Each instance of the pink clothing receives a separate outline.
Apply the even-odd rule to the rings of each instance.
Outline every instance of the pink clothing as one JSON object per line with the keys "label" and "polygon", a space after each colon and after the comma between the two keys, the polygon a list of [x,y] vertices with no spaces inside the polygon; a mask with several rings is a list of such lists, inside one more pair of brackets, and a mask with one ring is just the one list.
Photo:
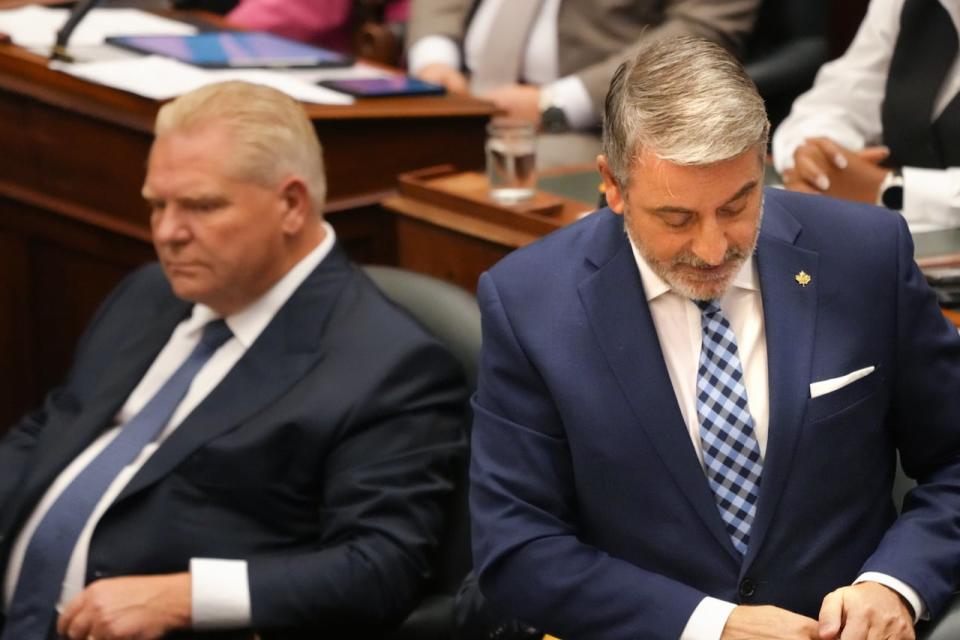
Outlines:
{"label": "pink clothing", "polygon": [[[227,16],[228,21],[245,28],[266,31],[301,41],[342,51],[349,51],[351,47],[351,31],[350,18],[353,0],[242,0]],[[409,7],[409,0],[389,0],[386,7],[386,21],[406,21]]]}

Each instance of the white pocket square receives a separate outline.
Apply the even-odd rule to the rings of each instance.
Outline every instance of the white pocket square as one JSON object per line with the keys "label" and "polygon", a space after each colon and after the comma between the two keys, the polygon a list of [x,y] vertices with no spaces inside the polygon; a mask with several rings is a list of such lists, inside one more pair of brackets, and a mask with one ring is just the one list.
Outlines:
{"label": "white pocket square", "polygon": [[810,399],[815,398],[838,390],[860,379],[865,377],[875,371],[875,366],[870,366],[852,372],[842,376],[816,382],[810,384]]}

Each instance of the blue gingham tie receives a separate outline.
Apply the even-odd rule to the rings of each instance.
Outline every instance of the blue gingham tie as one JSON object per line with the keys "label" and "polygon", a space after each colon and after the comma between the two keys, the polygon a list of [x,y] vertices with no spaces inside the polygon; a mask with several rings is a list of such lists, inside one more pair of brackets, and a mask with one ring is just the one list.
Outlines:
{"label": "blue gingham tie", "polygon": [[749,543],[751,525],[755,516],[762,469],[762,460],[752,417],[749,410],[735,336],[717,301],[694,301],[701,311],[702,341],[697,383],[697,410],[700,421],[700,432],[705,470],[708,482],[715,496],[719,512],[734,546],[741,555],[745,554]]}
{"label": "blue gingham tie", "polygon": [[195,375],[211,356],[232,334],[223,319],[212,321],[205,326],[200,341],[188,357],[138,413],[125,424],[115,438],[82,470],[53,503],[36,528],[27,546],[17,583],[0,640],[40,640],[48,637],[56,615],[55,607],[60,596],[67,566],[77,541],[95,507],[119,473],[137,457],[146,445],[156,439],[187,392]]}

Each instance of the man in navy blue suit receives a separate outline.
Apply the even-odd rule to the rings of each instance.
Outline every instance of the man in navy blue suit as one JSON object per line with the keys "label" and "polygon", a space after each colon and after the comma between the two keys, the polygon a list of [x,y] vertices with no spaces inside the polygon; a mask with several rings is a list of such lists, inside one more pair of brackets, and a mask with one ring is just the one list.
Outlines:
{"label": "man in navy blue suit", "polygon": [[[442,510],[464,451],[462,424],[467,408],[462,373],[452,356],[408,316],[391,304],[346,256],[322,215],[326,187],[320,144],[301,104],[268,87],[234,82],[203,87],[161,108],[143,189],[159,261],[132,274],[105,302],[84,336],[67,380],[0,442],[0,631],[4,640],[160,638],[164,637],[269,638],[377,638],[408,614],[420,596],[443,523]],[[205,347],[208,335],[220,336],[219,346]],[[188,386],[174,383],[189,369]],[[146,426],[148,435],[126,446]]]}
{"label": "man in navy blue suit", "polygon": [[[496,607],[563,639],[914,638],[914,621],[938,615],[957,584],[960,552],[960,342],[913,261],[911,238],[900,216],[873,207],[762,188],[768,125],[762,101],[738,62],[714,44],[686,38],[647,47],[618,71],[607,95],[603,155],[598,158],[609,207],[508,257],[481,277],[478,294],[483,316],[483,354],[475,410],[471,472],[474,556],[481,590]],[[891,497],[897,451],[908,474],[919,480],[897,516]]]}

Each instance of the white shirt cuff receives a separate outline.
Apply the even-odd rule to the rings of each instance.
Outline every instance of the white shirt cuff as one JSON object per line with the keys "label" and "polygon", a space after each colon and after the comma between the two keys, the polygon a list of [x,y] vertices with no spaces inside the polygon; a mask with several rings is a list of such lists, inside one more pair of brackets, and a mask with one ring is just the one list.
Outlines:
{"label": "white shirt cuff", "polygon": [[192,625],[194,630],[210,630],[248,627],[251,623],[251,610],[247,562],[243,560],[230,560],[199,558],[192,558],[190,564],[192,591]]}
{"label": "white shirt cuff", "polygon": [[878,583],[887,587],[895,591],[903,597],[909,604],[913,610],[914,614],[914,624],[922,619],[928,619],[929,615],[922,600],[917,592],[910,586],[898,579],[883,573],[875,572],[865,572],[854,581],[854,584],[868,581]]}
{"label": "white shirt cuff", "polygon": [[458,70],[461,66],[461,55],[458,45],[452,40],[444,36],[431,35],[423,37],[415,42],[408,52],[407,61],[408,69],[411,74],[415,75],[423,68],[431,64],[444,64]]}
{"label": "white shirt cuff", "polygon": [[944,170],[903,167],[902,172],[904,183],[904,197],[902,214],[914,232],[927,230],[960,227],[960,169],[952,168]]}
{"label": "white shirt cuff", "polygon": [[599,123],[599,117],[595,112],[591,98],[581,79],[575,76],[567,76],[549,84],[550,90],[566,116],[569,126],[575,130],[581,130],[589,128]]}
{"label": "white shirt cuff", "polygon": [[706,596],[696,607],[683,630],[679,640],[720,640],[728,618],[737,605],[729,602]]}

